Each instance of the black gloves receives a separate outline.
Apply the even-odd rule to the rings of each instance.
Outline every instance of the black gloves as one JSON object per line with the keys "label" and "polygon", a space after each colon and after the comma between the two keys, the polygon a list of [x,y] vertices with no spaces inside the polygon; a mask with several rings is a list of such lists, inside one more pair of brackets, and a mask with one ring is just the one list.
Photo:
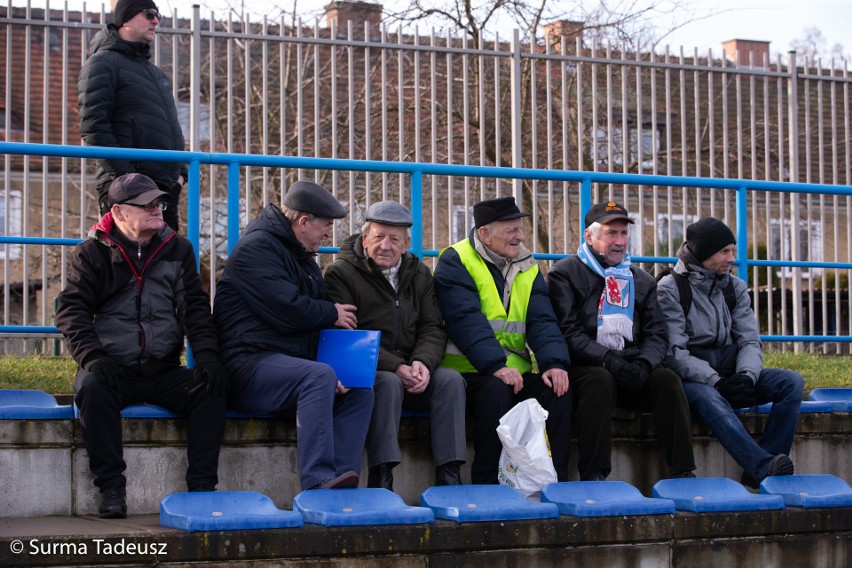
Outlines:
{"label": "black gloves", "polygon": [[756,405],[756,395],[754,381],[746,374],[741,372],[730,376],[722,378],[716,383],[715,387],[722,396],[730,403],[733,408],[740,408],[752,406]]}
{"label": "black gloves", "polygon": [[205,361],[197,361],[194,370],[194,376],[197,382],[202,383],[206,383],[207,392],[212,396],[219,396],[223,395],[228,391],[229,385],[229,377],[223,365],[216,360],[209,360]]}
{"label": "black gloves", "polygon": [[107,357],[98,360],[91,364],[89,369],[97,378],[103,384],[111,388],[115,388],[124,375],[121,367],[117,362]]}
{"label": "black gloves", "polygon": [[611,349],[604,355],[603,362],[603,367],[610,372],[618,386],[622,387],[630,393],[635,394],[642,390],[646,384],[650,370],[650,365],[643,360],[637,360],[634,362],[628,362]]}

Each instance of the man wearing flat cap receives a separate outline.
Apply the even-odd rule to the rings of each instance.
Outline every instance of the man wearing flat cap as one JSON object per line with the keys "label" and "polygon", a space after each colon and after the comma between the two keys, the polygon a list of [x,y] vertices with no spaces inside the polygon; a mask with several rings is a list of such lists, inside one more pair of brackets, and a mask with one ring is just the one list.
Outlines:
{"label": "man wearing flat cap", "polygon": [[361,460],[373,403],[373,391],[344,389],[330,366],[315,361],[319,330],[334,327],[353,329],[357,326],[356,306],[327,300],[323,279],[315,258],[322,241],[331,235],[334,220],[346,216],[346,210],[325,188],[311,181],[298,181],[290,186],[282,201],[282,208],[269,203],[246,228],[228,260],[217,286],[214,313],[224,360],[234,380],[229,405],[238,411],[295,414],[297,423],[297,449],[302,489],[354,487],[358,485]]}
{"label": "man wearing flat cap", "polygon": [[[736,240],[730,228],[718,219],[706,217],[686,227],[686,240],[677,251],[678,261],[672,272],[660,280],[657,293],[667,324],[669,346],[665,364],[683,378],[683,386],[693,413],[702,420],[743,470],[742,483],[754,489],[768,476],[793,475],[795,466],[789,456],[802,400],[804,380],[800,374],[789,370],[764,368],[757,324],[747,286],[742,280],[731,275],[730,270],[735,260]],[[770,414],[759,443],[755,442],[733,410],[768,403],[772,403]]]}
{"label": "man wearing flat cap", "polygon": [[[496,431],[500,419],[515,403],[533,397],[549,412],[546,425],[554,465],[559,482],[567,480],[571,427],[572,403],[567,370],[570,362],[567,348],[559,330],[549,299],[546,284],[531,253],[524,246],[523,218],[531,214],[520,211],[513,197],[504,197],[478,202],[473,209],[475,227],[468,238],[442,251],[434,275],[437,298],[447,327],[449,339],[442,365],[460,371],[466,380],[468,409],[473,422],[474,452],[471,474],[474,484],[498,483],[498,464],[502,446]],[[532,373],[533,355],[538,366],[538,373]]]}
{"label": "man wearing flat cap", "polygon": [[[202,289],[192,245],[162,222],[167,196],[149,177],[135,173],[117,177],[111,184],[108,195],[111,208],[90,231],[87,239],[75,249],[66,286],[59,295],[56,321],[79,368],[74,384],[85,446],[96,486],[101,490],[100,517],[126,518],[126,483],[121,434],[120,410],[130,404],[150,403],[187,416],[187,462],[186,483],[189,491],[213,491],[217,483],[218,457],[224,426],[228,376],[219,361],[219,350],[208,296]],[[180,366],[185,334],[197,362],[193,370]]]}
{"label": "man wearing flat cap", "polygon": [[614,405],[627,410],[652,413],[671,477],[694,477],[695,464],[691,440],[689,407],[678,375],[661,365],[667,350],[666,324],[657,302],[655,278],[632,264],[628,253],[629,227],[633,223],[627,210],[614,201],[595,204],[586,214],[584,238],[576,254],[558,261],[548,273],[548,284],[553,308],[574,365],[570,369],[575,406],[575,427],[578,444],[578,467],[581,480],[604,481],[611,471],[611,416]]}
{"label": "man wearing flat cap", "polygon": [[465,421],[465,383],[457,371],[440,366],[446,343],[446,334],[441,325],[431,272],[415,255],[407,251],[410,241],[411,214],[407,208],[395,201],[380,201],[367,208],[366,220],[361,233],[350,236],[342,245],[336,261],[326,269],[325,276],[328,297],[334,301],[358,306],[358,327],[382,331],[374,390],[375,400],[367,441],[368,470],[368,486],[393,490],[393,469],[401,460],[398,438],[401,410],[430,412],[432,451],[435,467],[435,485],[455,485],[461,483],[459,469],[466,459]]}
{"label": "man wearing flat cap", "polygon": [[[151,62],[151,47],[162,16],[153,0],[119,0],[114,3],[113,20],[94,36],[91,43],[91,54],[82,67],[78,81],[80,116],[80,133],[88,146],[185,151],[185,143],[169,78],[162,70]],[[96,183],[100,213],[104,214],[111,208],[106,194],[112,180],[123,174],[137,172],[149,176],[166,195],[164,199],[169,206],[163,213],[163,219],[173,230],[178,230],[179,197],[187,177],[186,163],[130,160],[110,158],[97,160]]]}

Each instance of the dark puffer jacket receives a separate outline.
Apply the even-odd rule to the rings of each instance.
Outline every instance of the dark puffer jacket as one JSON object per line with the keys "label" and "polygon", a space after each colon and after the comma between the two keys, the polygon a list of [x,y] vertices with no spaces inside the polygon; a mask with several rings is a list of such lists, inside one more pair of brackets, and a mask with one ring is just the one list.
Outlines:
{"label": "dark puffer jacket", "polygon": [[[561,330],[568,345],[572,361],[578,365],[600,365],[609,348],[596,343],[598,311],[605,280],[592,271],[575,255],[557,262],[548,273],[548,286],[553,307]],[[635,266],[630,266],[634,281],[633,342],[625,341],[625,349],[631,349],[630,360],[643,359],[653,368],[660,365],[666,355],[668,344],[666,323],[657,300],[655,279],[645,271]]]}
{"label": "dark puffer jacket", "polygon": [[113,216],[109,212],[89,232],[89,238],[75,249],[66,286],[59,295],[56,324],[64,336],[75,361],[87,371],[96,360],[108,357],[125,366],[129,374],[145,377],[178,367],[186,333],[195,357],[199,360],[215,358],[219,350],[211,314],[209,297],[202,289],[192,246],[186,238],[165,227],[140,251],[125,249],[126,239],[115,233]]}
{"label": "dark puffer jacket", "polygon": [[214,304],[214,317],[219,336],[223,362],[232,376],[232,388],[228,395],[235,401],[244,390],[257,364],[270,355],[278,353],[306,359],[314,359],[320,329],[333,327],[338,316],[334,303],[325,299],[325,285],[314,254],[306,251],[294,234],[290,222],[276,205],[268,204],[247,227],[230,256],[218,284]]}
{"label": "dark puffer jacket", "polygon": [[428,268],[414,255],[408,252],[403,253],[398,273],[399,281],[396,292],[377,266],[365,255],[360,234],[349,236],[341,247],[337,260],[326,269],[325,276],[328,298],[336,302],[357,305],[358,327],[362,329],[377,329],[382,331],[378,370],[394,372],[401,364],[410,365],[412,361],[417,360],[425,364],[432,373],[440,364],[446,344],[446,334],[440,324],[440,318],[436,303],[432,276]]}
{"label": "dark puffer jacket", "polygon": [[[139,42],[128,42],[120,38],[115,27],[111,23],[92,39],[91,55],[81,69],[78,84],[81,123],[80,132],[87,145],[95,146],[173,150],[184,150],[184,139],[180,126],[170,83],[164,72],[150,61],[150,45]],[[106,186],[113,178],[126,173],[139,172],[153,179],[161,189],[172,192],[180,175],[186,176],[186,165],[173,162],[114,160],[98,160],[96,179],[98,187]]]}

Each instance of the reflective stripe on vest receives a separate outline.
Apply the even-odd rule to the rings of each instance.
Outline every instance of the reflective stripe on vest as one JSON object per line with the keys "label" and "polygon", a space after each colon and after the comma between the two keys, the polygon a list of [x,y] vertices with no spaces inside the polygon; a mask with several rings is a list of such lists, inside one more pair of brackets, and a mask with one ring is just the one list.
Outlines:
{"label": "reflective stripe on vest", "polygon": [[[481,308],[504,351],[506,358],[506,366],[516,369],[523,374],[531,371],[532,367],[530,354],[526,347],[526,315],[533,284],[539,270],[536,264],[518,274],[513,281],[510,297],[509,313],[504,309],[500,293],[486,263],[467,239],[451,246],[458,253],[461,261],[471,276],[479,293]],[[454,369],[462,373],[477,373],[477,370],[452,342],[448,341],[442,366]]]}

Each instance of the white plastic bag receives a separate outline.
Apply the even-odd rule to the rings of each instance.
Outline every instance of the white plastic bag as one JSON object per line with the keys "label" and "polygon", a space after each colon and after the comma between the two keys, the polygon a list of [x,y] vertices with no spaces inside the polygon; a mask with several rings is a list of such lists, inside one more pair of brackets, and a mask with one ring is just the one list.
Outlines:
{"label": "white plastic bag", "polygon": [[545,485],[556,482],[557,478],[551,457],[545,426],[548,413],[533,397],[517,404],[502,417],[497,432],[503,446],[499,462],[498,476],[499,483],[516,489],[527,497],[535,496]]}

